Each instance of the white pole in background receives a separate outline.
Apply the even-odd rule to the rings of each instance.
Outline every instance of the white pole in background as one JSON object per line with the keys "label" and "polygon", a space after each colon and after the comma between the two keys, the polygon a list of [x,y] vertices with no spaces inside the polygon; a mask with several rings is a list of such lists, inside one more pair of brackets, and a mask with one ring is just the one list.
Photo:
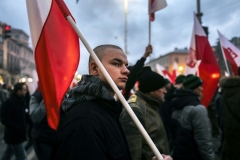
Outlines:
{"label": "white pole in background", "polygon": [[127,49],[127,21],[128,7],[128,0],[124,0],[124,8],[125,22],[125,31],[124,44],[125,54],[128,54]]}

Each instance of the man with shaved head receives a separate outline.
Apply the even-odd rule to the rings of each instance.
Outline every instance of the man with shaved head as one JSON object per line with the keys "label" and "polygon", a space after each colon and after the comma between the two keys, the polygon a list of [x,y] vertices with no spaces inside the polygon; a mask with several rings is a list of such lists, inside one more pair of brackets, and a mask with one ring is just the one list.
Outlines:
{"label": "man with shaved head", "polygon": [[[91,160],[120,159],[128,160],[131,157],[129,151],[126,140],[122,131],[118,118],[121,112],[122,108],[114,98],[115,93],[114,92],[103,75],[100,69],[94,60],[90,56],[89,61],[89,75],[83,75],[81,81],[71,90],[68,98],[63,100],[62,107],[67,113],[65,117],[59,125],[58,132],[52,152],[51,159],[58,160]],[[128,78],[129,70],[127,69],[128,61],[126,55],[120,47],[113,45],[102,45],[95,48],[94,51],[113,80],[116,85],[120,90],[124,88]]]}
{"label": "man with shaved head", "polygon": [[[119,122],[119,117],[122,110],[122,107],[114,98],[115,93],[103,75],[100,69],[92,58],[89,56],[89,75],[83,75],[82,78],[75,88],[70,89],[69,97],[63,100],[62,109],[67,112],[66,116],[60,123],[54,146],[52,150],[51,157],[52,160],[127,160],[131,159],[129,150],[126,139]],[[121,90],[125,87],[128,77],[129,71],[127,68],[128,62],[126,55],[120,47],[113,45],[102,45],[95,48],[94,51],[118,88]],[[164,160],[173,160],[170,156],[163,155]]]}

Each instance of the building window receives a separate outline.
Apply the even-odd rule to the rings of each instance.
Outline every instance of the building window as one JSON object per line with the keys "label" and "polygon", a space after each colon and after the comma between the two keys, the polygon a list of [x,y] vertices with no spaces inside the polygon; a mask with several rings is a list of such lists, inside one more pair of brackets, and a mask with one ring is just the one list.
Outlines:
{"label": "building window", "polygon": [[0,50],[0,68],[3,68],[3,52],[4,51]]}
{"label": "building window", "polygon": [[177,62],[178,64],[179,60],[178,57],[175,57],[175,62]]}

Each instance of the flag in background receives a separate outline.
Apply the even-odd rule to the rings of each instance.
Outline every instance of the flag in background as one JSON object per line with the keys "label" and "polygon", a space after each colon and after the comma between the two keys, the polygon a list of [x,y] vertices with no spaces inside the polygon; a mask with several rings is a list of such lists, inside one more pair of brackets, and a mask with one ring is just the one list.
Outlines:
{"label": "flag in background", "polygon": [[224,59],[230,62],[231,67],[234,74],[234,75],[238,75],[238,68],[240,65],[240,50],[229,41],[218,31],[219,39],[220,42],[223,55]]}
{"label": "flag in background", "polygon": [[60,106],[63,98],[71,83],[78,66],[79,62],[80,55],[79,46],[79,40],[77,36],[67,20],[64,17],[58,6],[54,0],[26,0],[27,8],[28,12],[28,16],[31,33],[37,72],[39,80],[39,84],[42,92],[47,114],[48,123],[53,129],[57,129],[59,121],[60,115]]}
{"label": "flag in background", "polygon": [[176,73],[176,69],[175,71],[174,68],[172,74],[167,71],[163,66],[157,63],[156,66],[157,73],[161,75],[165,78],[168,79],[173,85],[175,83],[176,75],[177,71]]}
{"label": "flag in background", "polygon": [[149,14],[151,14],[150,19],[152,21],[154,21],[155,17],[154,13],[157,12],[157,11],[162,9],[166,7],[167,5],[166,0],[149,0]]}
{"label": "flag in background", "polygon": [[207,107],[210,103],[217,89],[218,79],[219,81],[220,75],[220,70],[218,65],[217,60],[204,31],[197,18],[194,13],[194,23],[191,42],[190,47],[189,55],[186,67],[186,71],[185,74],[196,74],[196,72],[201,79],[202,79],[203,83],[203,97],[201,101],[204,106]]}

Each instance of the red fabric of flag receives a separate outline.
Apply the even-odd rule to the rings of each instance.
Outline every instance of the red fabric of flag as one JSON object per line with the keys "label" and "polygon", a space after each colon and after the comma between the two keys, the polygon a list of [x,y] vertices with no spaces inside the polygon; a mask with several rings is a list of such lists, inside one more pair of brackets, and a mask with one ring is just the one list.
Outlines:
{"label": "red fabric of flag", "polygon": [[194,13],[194,23],[191,42],[189,56],[189,60],[186,66],[186,69],[185,74],[196,74],[202,79],[203,83],[203,96],[201,100],[202,104],[206,107],[208,107],[208,106],[213,99],[215,93],[217,89],[218,82],[220,77],[220,70],[217,61],[216,57],[212,49],[205,33],[197,18]]}
{"label": "red fabric of flag", "polygon": [[220,70],[217,62],[216,57],[210,45],[206,36],[201,36],[195,35],[196,49],[197,60],[201,60],[201,62],[198,69],[200,78],[202,79],[203,83],[203,97],[201,100],[202,104],[207,107],[209,107],[208,106],[212,100],[216,91],[220,76]]}
{"label": "red fabric of flag", "polygon": [[[67,20],[64,17],[58,6],[54,0],[35,1],[36,0],[27,0],[29,20],[32,36],[33,34],[33,44],[36,44],[34,52],[35,56],[36,66],[39,79],[39,83],[42,92],[47,115],[48,122],[51,128],[57,129],[60,117],[60,109],[61,103],[66,92],[69,88],[78,66],[79,62],[80,54],[79,45],[79,41],[78,37]],[[34,22],[39,23],[40,19],[32,18],[32,14],[37,16],[42,14],[41,19],[46,14],[46,19],[43,24],[39,31],[39,26],[34,25]],[[45,9],[50,12],[47,15],[43,10],[46,5],[46,1],[51,5],[49,9]],[[39,32],[40,33],[39,37],[35,36],[35,32]]]}

